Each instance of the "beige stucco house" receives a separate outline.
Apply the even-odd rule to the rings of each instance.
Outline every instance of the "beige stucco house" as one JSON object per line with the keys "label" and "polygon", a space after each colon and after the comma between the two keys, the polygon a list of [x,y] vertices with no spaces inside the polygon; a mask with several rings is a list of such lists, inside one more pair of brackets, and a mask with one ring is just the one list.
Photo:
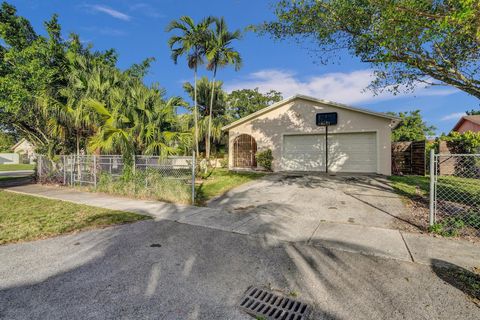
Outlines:
{"label": "beige stucco house", "polygon": [[[357,108],[337,103],[301,95],[297,95],[286,99],[238,120],[224,127],[229,132],[229,168],[233,170],[243,168],[253,168],[257,166],[255,159],[255,152],[271,148],[274,157],[273,166],[273,171],[316,171],[325,172],[328,166],[328,172],[334,173],[339,172],[372,173],[391,175],[391,131],[399,122],[399,118],[385,114]],[[328,134],[326,139],[326,127],[317,125],[317,114],[336,113],[337,123],[328,127]]]}

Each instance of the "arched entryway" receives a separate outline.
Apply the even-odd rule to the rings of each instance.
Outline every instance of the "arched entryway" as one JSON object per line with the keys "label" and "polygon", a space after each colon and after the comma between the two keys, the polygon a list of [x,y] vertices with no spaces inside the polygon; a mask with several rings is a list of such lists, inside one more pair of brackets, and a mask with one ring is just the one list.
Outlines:
{"label": "arched entryway", "polygon": [[233,161],[234,167],[239,168],[253,168],[257,166],[256,161],[255,155],[257,150],[257,145],[255,139],[250,135],[246,134],[242,134],[235,138],[233,148]]}

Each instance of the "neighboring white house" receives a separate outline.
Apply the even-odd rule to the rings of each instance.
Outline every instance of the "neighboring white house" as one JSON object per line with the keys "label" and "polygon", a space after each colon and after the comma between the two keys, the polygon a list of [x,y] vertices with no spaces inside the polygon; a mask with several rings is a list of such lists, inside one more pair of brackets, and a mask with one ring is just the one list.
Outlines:
{"label": "neighboring white house", "polygon": [[0,164],[18,164],[19,162],[19,155],[15,153],[0,153]]}
{"label": "neighboring white house", "polygon": [[11,149],[14,153],[19,154],[20,158],[20,162],[26,162],[30,163],[35,160],[35,149],[34,145],[24,138],[21,139],[21,140],[14,145]]}
{"label": "neighboring white house", "polygon": [[[265,108],[225,126],[222,130],[229,130],[229,169],[256,167],[255,152],[271,148],[274,157],[273,166],[273,171],[316,171],[325,172],[327,167],[329,172],[345,172],[376,173],[386,175],[391,175],[391,130],[399,124],[399,118],[385,114],[301,95],[296,95]],[[336,123],[328,126],[328,140],[325,135],[326,128],[317,124],[317,116],[321,120],[330,115],[336,118]]]}

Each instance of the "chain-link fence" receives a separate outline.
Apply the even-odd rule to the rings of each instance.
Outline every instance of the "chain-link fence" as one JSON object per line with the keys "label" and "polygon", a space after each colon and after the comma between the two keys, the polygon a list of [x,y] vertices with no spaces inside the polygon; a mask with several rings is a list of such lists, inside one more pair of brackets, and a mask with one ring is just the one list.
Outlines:
{"label": "chain-link fence", "polygon": [[480,236],[480,154],[436,154],[432,156],[431,191],[430,224],[437,232],[449,235],[457,235]]}
{"label": "chain-link fence", "polygon": [[126,158],[120,155],[62,155],[50,159],[44,156],[39,156],[37,162],[37,180],[42,183],[51,183],[72,186],[83,186],[97,191],[140,198],[160,200],[179,203],[193,202],[195,197],[195,156],[172,156],[168,157],[148,156],[143,155]]}

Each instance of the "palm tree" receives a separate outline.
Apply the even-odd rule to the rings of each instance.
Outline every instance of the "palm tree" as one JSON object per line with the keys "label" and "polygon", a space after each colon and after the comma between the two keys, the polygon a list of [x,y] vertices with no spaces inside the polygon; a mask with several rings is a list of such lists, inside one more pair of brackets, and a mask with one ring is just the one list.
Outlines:
{"label": "palm tree", "polygon": [[[173,30],[177,30],[181,32],[181,35],[175,35],[170,38],[168,43],[172,52],[171,56],[175,64],[178,62],[178,58],[183,55],[187,55],[187,59],[188,67],[194,70],[194,77],[195,87],[196,88],[198,66],[203,63],[203,59],[206,53],[206,43],[208,39],[209,27],[213,20],[213,18],[209,17],[202,19],[199,24],[195,24],[192,18],[187,16],[183,16],[178,20],[174,20],[167,26],[166,31],[170,32]],[[197,102],[196,89],[195,89],[194,100],[195,145],[196,151],[198,155],[199,149],[198,115],[197,106]]]}
{"label": "palm tree", "polygon": [[110,73],[92,74],[98,79],[97,88],[109,89],[98,99],[88,99],[87,105],[94,110],[100,119],[97,132],[91,137],[89,145],[92,150],[100,150],[104,152],[121,152],[124,156],[125,163],[131,162],[131,157],[136,153],[165,156],[179,153],[185,150],[185,146],[191,143],[191,135],[180,130],[176,110],[177,106],[186,105],[180,97],[174,97],[164,100],[165,91],[156,85],[147,88],[138,78],[130,77],[128,73],[115,71]]}
{"label": "palm tree", "polygon": [[[212,114],[213,119],[210,128],[210,139],[212,142],[219,142],[224,135],[218,129],[228,123],[225,113],[226,113],[226,94],[222,89],[223,82],[217,80],[214,85],[215,89],[212,109],[210,112],[209,107],[211,96],[212,86],[210,80],[205,76],[197,79],[197,90],[198,122],[198,126],[200,142],[204,142],[206,147],[207,144],[209,128],[209,114]],[[182,84],[185,91],[193,100],[194,90],[194,85],[188,82]],[[191,117],[184,117],[187,122],[193,130],[192,120]]]}
{"label": "palm tree", "polygon": [[95,123],[95,114],[87,107],[85,102],[91,94],[91,88],[90,77],[93,66],[92,62],[88,58],[78,55],[70,60],[70,71],[67,77],[67,85],[60,89],[61,96],[65,99],[65,103],[63,106],[63,111],[68,119],[67,123],[75,136],[76,154],[80,156],[81,142],[82,138],[91,133],[93,127]]}
{"label": "palm tree", "polygon": [[211,35],[207,43],[206,54],[208,60],[207,69],[213,72],[212,85],[209,110],[208,133],[206,143],[206,158],[209,159],[210,155],[210,144],[212,128],[212,112],[215,87],[215,80],[218,68],[221,68],[233,64],[237,72],[241,66],[242,61],[239,52],[234,49],[231,45],[234,40],[239,40],[241,37],[240,29],[230,33],[223,17],[219,19],[215,19],[215,30]]}

